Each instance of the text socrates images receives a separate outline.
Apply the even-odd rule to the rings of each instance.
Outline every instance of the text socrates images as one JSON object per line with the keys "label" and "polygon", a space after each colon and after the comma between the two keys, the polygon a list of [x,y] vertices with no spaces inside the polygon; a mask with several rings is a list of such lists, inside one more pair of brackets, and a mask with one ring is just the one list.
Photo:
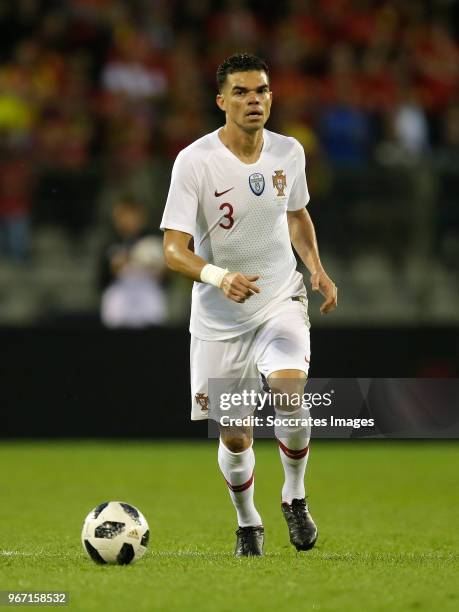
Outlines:
{"label": "text socrates images", "polygon": [[[282,394],[271,391],[266,383],[262,384],[259,379],[210,379],[206,408],[209,426],[209,437],[219,437],[219,426],[253,427],[256,437],[272,438],[281,426],[311,426],[313,438],[353,438],[376,437],[409,438],[459,438],[459,416],[455,408],[459,403],[459,379],[394,379],[390,378],[344,379],[310,379],[302,392],[294,391]],[[288,387],[288,381],[282,381],[284,389]]]}

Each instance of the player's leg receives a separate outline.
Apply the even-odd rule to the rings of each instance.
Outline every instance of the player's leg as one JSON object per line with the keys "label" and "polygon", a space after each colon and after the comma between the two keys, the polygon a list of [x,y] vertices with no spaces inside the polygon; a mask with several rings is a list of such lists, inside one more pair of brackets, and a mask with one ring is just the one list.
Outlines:
{"label": "player's leg", "polygon": [[287,369],[274,371],[268,378],[268,383],[272,393],[279,398],[275,402],[276,417],[282,423],[275,426],[275,434],[278,442],[280,455],[284,471],[285,478],[282,490],[282,503],[291,504],[294,499],[305,499],[305,491],[304,478],[309,454],[310,428],[308,420],[309,411],[303,408],[297,399],[303,397],[306,380],[306,373],[300,370]]}
{"label": "player's leg", "polygon": [[[263,531],[261,518],[254,505],[254,468],[255,460],[252,445],[252,428],[220,427],[220,439],[218,453],[218,462],[228,487],[229,493],[237,514],[238,524],[236,552],[237,556],[257,555],[262,553],[263,541]],[[231,387],[233,381],[251,376],[255,377],[255,373],[248,370],[251,338],[246,334],[241,337],[224,341],[209,342],[200,340],[192,336],[190,356],[192,397],[192,420],[218,418],[219,414],[218,408],[210,404],[214,400],[214,394],[208,390],[209,378],[225,382]]]}
{"label": "player's leg", "polygon": [[218,462],[228,488],[230,496],[236,511],[238,524],[236,548],[235,552],[236,556],[259,556],[263,553],[264,531],[261,518],[254,504],[254,477],[255,457],[253,449],[253,436],[251,427],[220,426],[220,440],[218,454]]}
{"label": "player's leg", "polygon": [[259,335],[257,364],[261,372],[265,375],[274,398],[276,417],[275,433],[279,446],[279,451],[285,477],[282,492],[282,510],[289,528],[291,542],[300,550],[307,550],[313,546],[317,538],[317,529],[310,515],[306,501],[304,479],[309,453],[310,428],[309,419],[309,412],[303,405],[302,400],[307,377],[310,357],[309,326],[304,304],[296,302],[286,304],[285,311],[267,322]]}
{"label": "player's leg", "polygon": [[314,546],[318,536],[317,528],[312,518],[307,504],[304,481],[309,452],[310,428],[308,420],[309,411],[298,405],[295,398],[303,396],[307,376],[301,370],[276,370],[268,378],[269,385],[272,393],[286,399],[275,404],[276,418],[282,422],[275,425],[275,434],[278,441],[280,457],[284,471],[284,482],[282,490],[282,511],[288,527],[291,543],[299,550],[308,550]]}

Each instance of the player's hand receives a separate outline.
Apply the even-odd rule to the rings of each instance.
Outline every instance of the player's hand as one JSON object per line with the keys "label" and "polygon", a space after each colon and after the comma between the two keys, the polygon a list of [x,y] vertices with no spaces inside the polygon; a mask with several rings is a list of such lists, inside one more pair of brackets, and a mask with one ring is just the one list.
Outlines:
{"label": "player's hand", "polygon": [[229,272],[224,277],[220,287],[226,297],[236,302],[241,303],[245,302],[245,300],[250,298],[255,293],[260,293],[260,288],[253,283],[261,277],[258,275],[245,275],[239,272]]}
{"label": "player's hand", "polygon": [[321,314],[326,314],[337,307],[337,288],[333,281],[327,275],[324,270],[320,270],[311,275],[311,283],[313,291],[318,291],[325,297],[325,301],[321,304],[320,310]]}

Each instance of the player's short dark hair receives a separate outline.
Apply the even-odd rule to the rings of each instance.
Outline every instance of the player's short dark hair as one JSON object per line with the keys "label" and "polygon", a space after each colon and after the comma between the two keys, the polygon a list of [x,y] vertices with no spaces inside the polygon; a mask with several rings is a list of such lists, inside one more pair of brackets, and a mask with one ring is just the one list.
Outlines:
{"label": "player's short dark hair", "polygon": [[246,53],[239,53],[231,56],[223,61],[218,67],[216,75],[218,92],[221,92],[226,80],[228,74],[232,74],[237,72],[258,71],[264,71],[268,76],[269,74],[267,63],[262,59],[252,54]]}

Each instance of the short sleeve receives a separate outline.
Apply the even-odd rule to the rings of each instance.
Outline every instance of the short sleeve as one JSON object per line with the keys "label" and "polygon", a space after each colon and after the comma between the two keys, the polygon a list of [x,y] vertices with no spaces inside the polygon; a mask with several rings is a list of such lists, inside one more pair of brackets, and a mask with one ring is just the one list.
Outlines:
{"label": "short sleeve", "polygon": [[310,199],[306,178],[305,166],[306,164],[304,150],[301,144],[297,141],[295,141],[296,149],[296,173],[290,193],[288,204],[288,211],[295,211],[304,208],[308,203]]}
{"label": "short sleeve", "polygon": [[171,177],[171,181],[165,208],[160,226],[160,230],[171,229],[181,231],[189,234],[194,235],[198,205],[198,186],[193,166],[190,161],[189,157],[179,153],[174,164]]}

